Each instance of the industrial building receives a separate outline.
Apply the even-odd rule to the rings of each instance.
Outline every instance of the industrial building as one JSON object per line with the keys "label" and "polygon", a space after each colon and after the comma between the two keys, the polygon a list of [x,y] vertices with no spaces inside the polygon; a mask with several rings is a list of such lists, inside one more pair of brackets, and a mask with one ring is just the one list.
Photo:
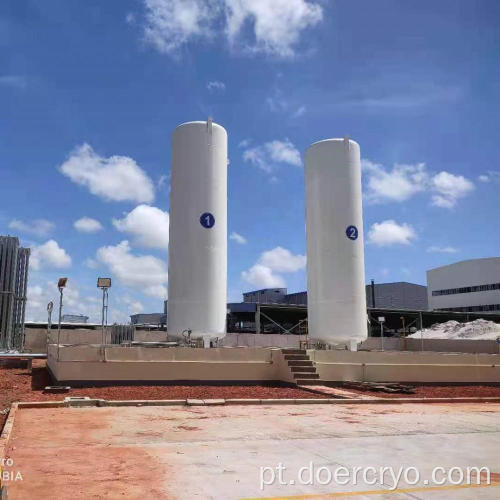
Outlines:
{"label": "industrial building", "polygon": [[61,322],[64,323],[69,323],[86,324],[88,321],[89,317],[84,315],[74,314],[63,314],[61,318]]}
{"label": "industrial building", "polygon": [[[403,309],[424,311],[428,309],[427,296],[427,286],[406,282],[395,282],[393,283],[377,283],[366,285],[365,290],[367,307],[372,307],[388,309],[395,309],[399,310]],[[307,291],[291,293],[287,293],[287,288],[268,288],[243,293],[243,303],[302,305],[307,305]]]}
{"label": "industrial building", "polygon": [[132,326],[133,325],[165,325],[166,323],[167,315],[163,313],[141,313],[135,314],[130,316]]}
{"label": "industrial building", "polygon": [[0,236],[0,349],[22,349],[24,338],[24,324],[26,304],[26,297],[30,249],[20,247],[18,237]]}
{"label": "industrial building", "polygon": [[419,310],[424,311],[428,309],[427,290],[427,286],[406,282],[395,282],[391,283],[377,283],[373,285],[366,285],[366,299],[368,307],[390,309],[398,309]]}
{"label": "industrial building", "polygon": [[264,289],[253,291],[243,293],[243,302],[250,303],[267,303],[271,304],[276,303],[287,303],[287,288],[268,288]]}
{"label": "industrial building", "polygon": [[477,312],[487,312],[500,313],[500,257],[494,258],[486,258],[466,260],[432,269],[427,272],[428,296],[429,309],[436,311]]}

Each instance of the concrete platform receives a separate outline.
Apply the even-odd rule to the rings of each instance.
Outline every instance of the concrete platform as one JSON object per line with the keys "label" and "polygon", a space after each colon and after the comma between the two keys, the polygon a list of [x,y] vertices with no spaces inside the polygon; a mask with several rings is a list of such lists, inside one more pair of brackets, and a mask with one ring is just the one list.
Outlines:
{"label": "concrete platform", "polygon": [[[313,463],[314,471],[323,465],[333,470],[340,468],[393,466],[396,471],[402,466],[418,468],[422,480],[413,486],[402,479],[389,498],[500,498],[500,404],[418,404],[378,405],[366,403],[362,405],[325,404],[307,405],[126,407],[17,409],[8,446],[8,455],[14,463],[11,469],[22,473],[23,481],[8,482],[9,499],[44,498],[174,498],[183,499],[204,498],[225,499],[274,497],[331,498],[335,492],[356,498],[384,498],[391,481],[386,479],[382,484],[367,484],[360,476],[356,485],[322,484],[307,485],[290,484],[300,468]],[[446,468],[474,466],[490,468],[493,485],[484,487],[446,484],[436,486],[423,484],[431,475],[431,469],[438,466]],[[282,474],[287,485],[273,484],[260,489],[260,467],[277,467],[280,462],[287,468]]]}
{"label": "concrete platform", "polygon": [[[354,352],[338,350],[304,350],[302,354],[289,354],[289,350],[269,348],[224,348],[202,349],[180,347],[164,348],[152,348],[90,345],[76,346],[59,346],[52,344],[48,346],[47,366],[58,385],[75,385],[96,382],[213,381],[277,381],[302,384],[323,384],[327,382],[358,381],[420,383],[500,383],[500,354],[462,354],[418,352]],[[304,372],[304,365],[300,369],[295,363],[307,363],[311,372]]]}

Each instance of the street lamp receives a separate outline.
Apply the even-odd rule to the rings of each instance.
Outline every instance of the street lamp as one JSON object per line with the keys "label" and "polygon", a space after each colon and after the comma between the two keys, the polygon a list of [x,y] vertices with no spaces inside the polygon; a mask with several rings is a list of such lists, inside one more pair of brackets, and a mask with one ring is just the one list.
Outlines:
{"label": "street lamp", "polygon": [[377,318],[379,322],[381,327],[381,349],[383,352],[384,348],[384,342],[383,329],[383,325],[385,321],[385,317],[381,316]]}
{"label": "street lamp", "polygon": [[47,325],[47,345],[50,344],[51,329],[52,321],[52,315],[54,303],[51,300],[47,305],[48,320]]}
{"label": "street lamp", "polygon": [[97,287],[101,289],[103,293],[102,310],[102,345],[105,346],[105,329],[107,325],[108,298],[108,291],[111,286],[111,278],[106,278],[98,277],[97,283]]}
{"label": "street lamp", "polygon": [[66,286],[68,279],[67,277],[62,277],[64,278],[59,278],[57,286],[59,290],[60,296],[59,306],[58,325],[58,344],[57,357],[59,361],[60,338],[61,328],[61,323],[63,303],[63,291]]}

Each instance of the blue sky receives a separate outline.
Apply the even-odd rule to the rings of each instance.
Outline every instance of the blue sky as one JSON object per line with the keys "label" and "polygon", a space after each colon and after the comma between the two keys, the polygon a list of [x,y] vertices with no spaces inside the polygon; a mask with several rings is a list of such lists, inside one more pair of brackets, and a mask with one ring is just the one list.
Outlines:
{"label": "blue sky", "polygon": [[220,0],[50,1],[6,0],[0,4],[0,234],[14,234],[32,248],[28,319],[44,319],[46,302],[57,297],[54,282],[59,275],[69,276],[66,313],[88,312],[94,321],[99,319],[99,294],[95,284],[98,274],[115,278],[110,297],[110,320],[125,321],[130,313],[161,311],[167,283],[170,133],[179,123],[211,117],[227,129],[229,137],[229,193],[228,298],[238,301],[243,290],[286,284],[291,292],[305,289],[305,237],[303,152],[310,143],[324,138],[350,136],[360,144],[363,161],[366,280],[424,282],[426,269],[458,260],[499,255],[498,191],[500,182],[498,127],[500,64],[500,4],[494,0],[468,1],[450,0],[409,2],[356,0]]}

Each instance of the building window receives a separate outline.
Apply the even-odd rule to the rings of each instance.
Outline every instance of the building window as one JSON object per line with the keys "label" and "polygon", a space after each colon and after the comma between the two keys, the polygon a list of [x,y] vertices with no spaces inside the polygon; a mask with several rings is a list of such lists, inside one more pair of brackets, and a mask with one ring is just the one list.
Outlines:
{"label": "building window", "polygon": [[484,291],[496,290],[500,289],[500,283],[496,283],[492,284],[488,284],[475,286],[456,288],[437,290],[432,290],[432,296],[452,295],[457,294],[470,293]]}
{"label": "building window", "polygon": [[461,307],[457,307],[441,308],[435,310],[437,311],[460,312],[489,312],[500,311],[500,304],[487,304],[489,305],[467,306]]}

